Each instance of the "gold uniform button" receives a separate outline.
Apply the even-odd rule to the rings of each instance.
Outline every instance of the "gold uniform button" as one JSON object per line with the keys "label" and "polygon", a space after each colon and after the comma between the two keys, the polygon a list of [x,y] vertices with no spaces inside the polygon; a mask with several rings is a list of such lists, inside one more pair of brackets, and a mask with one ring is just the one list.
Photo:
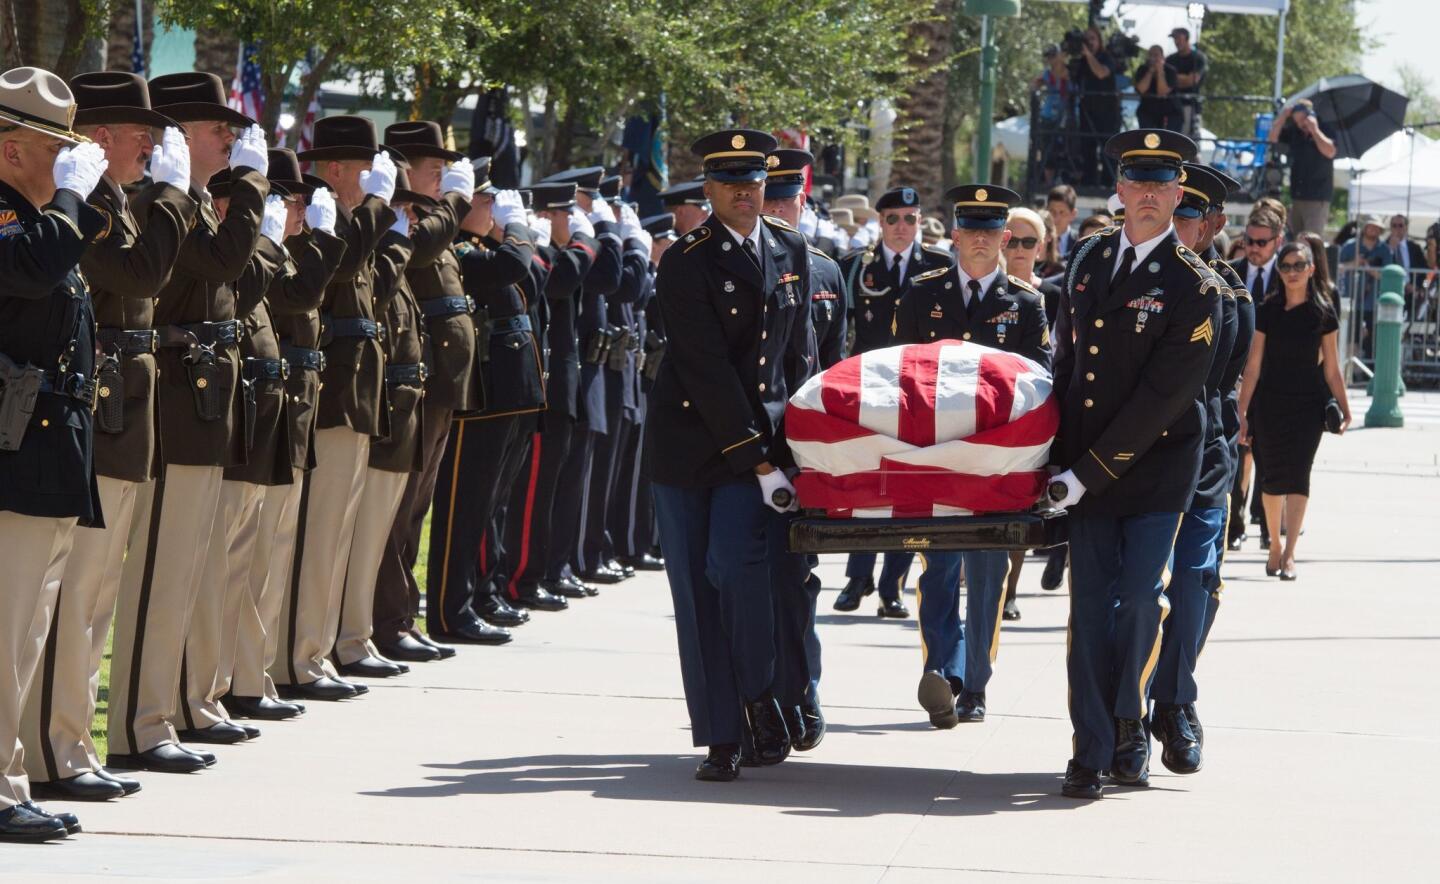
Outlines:
{"label": "gold uniform button", "polygon": [[731,315],[737,315],[738,313],[738,308],[732,307],[730,311]]}
{"label": "gold uniform button", "polygon": [[936,332],[932,331],[929,333],[929,337],[933,338],[936,337]]}
{"label": "gold uniform button", "polygon": [[444,348],[448,348],[448,341],[442,341],[441,345],[443,349]]}
{"label": "gold uniform button", "polygon": [[766,384],[762,382],[758,386],[759,392],[765,392],[766,388]]}
{"label": "gold uniform button", "polygon": [[42,427],[47,427],[51,424],[50,423],[48,419],[42,419],[41,424]]}
{"label": "gold uniform button", "polygon": [[197,388],[204,389],[208,387],[208,380],[204,377],[197,379],[195,383]]}
{"label": "gold uniform button", "polygon": [[768,336],[768,331],[763,331],[762,329],[762,340],[766,339]]}
{"label": "gold uniform button", "polygon": [[683,401],[682,402],[682,407],[687,408],[689,408],[691,404],[689,400],[685,400]]}
{"label": "gold uniform button", "polygon": [[1092,372],[1087,372],[1085,377],[1087,381],[1094,381],[1096,375]]}
{"label": "gold uniform button", "polygon": [[1164,437],[1168,436],[1168,430],[1164,430],[1166,431],[1162,431],[1162,437]]}
{"label": "gold uniform button", "polygon": [[1100,318],[1096,318],[1093,325],[1097,328],[1104,328],[1104,320]]}
{"label": "gold uniform button", "polygon": [[970,332],[966,332],[961,336],[965,340],[970,340],[971,338],[971,334]]}
{"label": "gold uniform button", "polygon": [[1084,400],[1084,404],[1087,409],[1093,407],[1094,403],[1093,399],[1088,398]]}
{"label": "gold uniform button", "polygon": [[766,364],[766,357],[763,356],[759,358],[759,364],[763,366],[764,365]]}
{"label": "gold uniform button", "polygon": [[1099,348],[1095,345],[1091,345],[1089,348],[1089,353],[1092,355],[1097,355],[1099,352]]}

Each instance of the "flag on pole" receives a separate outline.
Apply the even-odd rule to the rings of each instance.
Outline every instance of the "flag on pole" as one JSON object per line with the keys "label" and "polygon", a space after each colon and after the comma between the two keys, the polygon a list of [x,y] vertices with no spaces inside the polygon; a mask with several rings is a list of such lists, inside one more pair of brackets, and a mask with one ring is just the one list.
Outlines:
{"label": "flag on pole", "polygon": [[232,83],[229,106],[254,120],[259,120],[263,113],[263,89],[261,81],[261,69],[258,61],[259,49],[258,44],[246,43],[242,47],[235,77]]}
{"label": "flag on pole", "polygon": [[305,114],[299,139],[295,149],[297,153],[308,150],[312,147],[315,123],[321,114],[321,106],[317,97],[313,97]]}
{"label": "flag on pole", "polygon": [[811,378],[791,398],[785,415],[785,436],[802,471],[795,482],[801,507],[825,509],[831,517],[928,517],[1028,510],[1040,497],[1049,478],[1045,466],[1060,417],[1050,376],[1044,367],[1024,357],[972,343],[950,340],[927,344],[890,347],[852,357]]}
{"label": "flag on pole", "polygon": [[143,35],[143,0],[135,0],[135,19],[133,37],[133,45],[131,59],[133,73],[145,76],[146,70]]}

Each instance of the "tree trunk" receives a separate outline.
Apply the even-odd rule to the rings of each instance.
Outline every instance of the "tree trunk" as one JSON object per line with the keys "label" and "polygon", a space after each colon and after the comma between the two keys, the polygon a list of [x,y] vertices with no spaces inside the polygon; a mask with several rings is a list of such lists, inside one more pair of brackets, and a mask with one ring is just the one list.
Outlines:
{"label": "tree trunk", "polygon": [[294,115],[296,119],[286,135],[286,144],[297,150],[302,136],[310,105],[319,94],[321,85],[333,64],[338,48],[331,46],[324,53],[302,78],[299,93],[296,98]]}
{"label": "tree trunk", "polygon": [[565,113],[556,130],[554,138],[554,147],[549,166],[543,170],[542,175],[548,175],[556,171],[570,168],[572,161],[571,159],[574,147],[576,121],[578,116],[576,103],[567,97],[565,105]]}
{"label": "tree trunk", "polygon": [[80,0],[68,0],[64,6],[65,14],[60,34],[60,47],[51,70],[64,79],[68,80],[77,73],[87,69],[87,44],[89,40],[91,29],[90,17]]}
{"label": "tree trunk", "polygon": [[264,101],[262,117],[260,123],[267,136],[277,141],[276,146],[286,146],[275,134],[279,129],[279,121],[283,107],[284,91],[295,65],[291,64],[278,73],[264,72],[261,77]]}
{"label": "tree trunk", "polygon": [[944,120],[950,75],[943,65],[950,55],[955,0],[937,0],[930,16],[911,25],[910,35],[918,47],[912,55],[912,65],[930,73],[914,84],[896,101],[897,114],[893,135],[894,155],[889,178],[889,187],[908,186],[916,189],[926,210],[939,210],[942,205],[942,161],[944,126],[934,124]]}
{"label": "tree trunk", "polygon": [[196,71],[214,73],[228,86],[234,79],[239,57],[240,43],[233,35],[207,27],[196,28],[195,39]]}

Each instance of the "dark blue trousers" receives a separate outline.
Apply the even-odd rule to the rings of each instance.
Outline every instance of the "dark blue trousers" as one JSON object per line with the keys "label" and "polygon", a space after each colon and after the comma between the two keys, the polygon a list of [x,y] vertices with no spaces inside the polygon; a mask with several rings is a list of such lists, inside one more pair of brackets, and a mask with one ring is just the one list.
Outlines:
{"label": "dark blue trousers", "polygon": [[777,513],[763,504],[758,483],[754,479],[711,488],[690,489],[651,483],[673,602],[681,668],[694,746],[710,746],[740,742],[745,729],[742,702],[760,697],[775,688],[776,618],[768,553]]}
{"label": "dark blue trousers", "polygon": [[1227,508],[1218,507],[1188,511],[1182,518],[1175,542],[1169,581],[1164,590],[1170,609],[1164,625],[1160,654],[1151,695],[1154,703],[1183,704],[1196,702],[1198,690],[1194,675],[1203,638],[1209,621],[1208,609],[1219,588],[1219,549],[1223,549]]}
{"label": "dark blue trousers", "polygon": [[[884,562],[877,585],[877,591],[881,599],[887,600],[899,599],[902,587],[914,558],[914,553],[885,553]],[[876,553],[850,553],[847,563],[846,574],[847,579],[872,577],[877,557]]]}
{"label": "dark blue trousers", "polygon": [[[1000,617],[1009,565],[1008,551],[987,550],[959,552],[933,552],[921,557],[924,569],[918,581],[917,596],[925,671],[939,671],[953,682],[959,681],[968,691],[983,692],[993,671],[993,662],[998,651]],[[959,578],[962,562],[966,581],[966,614],[963,623],[959,615]]]}
{"label": "dark blue trousers", "polygon": [[1223,569],[1226,547],[1230,534],[1230,521],[1234,516],[1232,505],[1227,504],[1225,526],[1220,535],[1215,541],[1217,568],[1217,580],[1208,598],[1204,623],[1197,652],[1197,657],[1203,650],[1217,615],[1222,600],[1224,585],[1223,577],[1218,575],[1219,571]]}
{"label": "dark blue trousers", "polygon": [[1091,515],[1081,512],[1070,514],[1071,603],[1067,660],[1070,717],[1074,731],[1074,761],[1098,771],[1110,768],[1114,756],[1115,718],[1144,719],[1151,682],[1160,652],[1161,626],[1167,610],[1162,581],[1181,519],[1181,513],[1151,513],[1128,516]]}
{"label": "dark blue trousers", "polygon": [[819,685],[819,637],[815,631],[815,606],[820,586],[819,578],[811,573],[811,562],[809,556],[788,552],[788,528],[794,516],[775,514],[769,533],[769,564],[775,608],[776,698],[786,708],[800,705],[808,693]]}

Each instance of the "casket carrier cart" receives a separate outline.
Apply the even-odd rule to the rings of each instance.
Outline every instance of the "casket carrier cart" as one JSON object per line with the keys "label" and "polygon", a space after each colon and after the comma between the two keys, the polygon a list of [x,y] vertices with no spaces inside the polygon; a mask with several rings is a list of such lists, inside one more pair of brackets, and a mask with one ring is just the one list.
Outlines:
{"label": "casket carrier cart", "polygon": [[811,378],[791,398],[785,418],[786,438],[801,470],[794,480],[802,510],[790,527],[789,548],[798,553],[954,551],[980,549],[1030,550],[1051,547],[1066,542],[1066,514],[1049,502],[1047,460],[1060,416],[1047,368],[1015,354],[956,339],[925,344],[897,346],[856,355]]}

